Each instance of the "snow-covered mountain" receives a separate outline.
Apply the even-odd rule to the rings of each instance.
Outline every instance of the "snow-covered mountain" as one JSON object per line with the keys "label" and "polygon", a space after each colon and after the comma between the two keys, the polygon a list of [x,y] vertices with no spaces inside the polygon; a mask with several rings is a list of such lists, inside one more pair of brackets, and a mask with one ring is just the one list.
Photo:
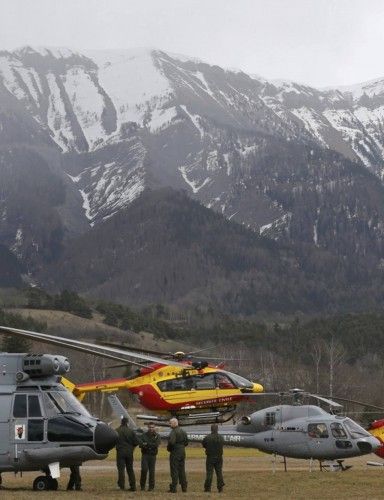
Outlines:
{"label": "snow-covered mountain", "polygon": [[[46,258],[54,259],[66,239],[108,219],[127,207],[146,189],[167,186],[184,190],[208,207],[266,236],[290,242],[311,244],[341,255],[351,254],[365,259],[371,254],[373,268],[380,266],[384,235],[383,173],[384,155],[384,79],[346,88],[321,90],[293,82],[274,81],[210,65],[198,60],[157,50],[89,51],[25,47],[12,52],[0,51],[0,148],[1,174],[7,188],[0,199],[0,237],[22,259],[32,262],[48,246]],[[41,178],[54,187],[37,199],[28,191],[28,183],[38,186]]]}
{"label": "snow-covered mountain", "polygon": [[[287,140],[306,142],[314,141],[317,145],[335,150],[354,160],[359,160],[380,178],[383,170],[384,138],[383,129],[384,79],[349,88],[322,91],[292,82],[269,82],[265,79],[208,65],[198,60],[156,50],[142,49],[119,51],[87,51],[80,53],[69,50],[25,47],[13,52],[0,52],[0,78],[7,89],[48,133],[62,151],[89,155],[74,166],[71,158],[68,172],[82,197],[85,214],[92,223],[110,216],[138,196],[146,186],[161,184],[183,187],[207,205],[256,228],[272,222],[255,213],[247,216],[238,196],[236,203],[230,193],[234,187],[233,172],[247,170],[248,157],[258,155],[265,147],[265,135]],[[278,212],[266,197],[258,193],[262,205],[268,206],[268,213]]]}
{"label": "snow-covered mountain", "polygon": [[[131,202],[146,186],[167,185],[185,188],[209,205],[233,217],[226,195],[232,188],[234,165],[232,155],[238,153],[244,160],[262,144],[262,139],[255,141],[255,134],[274,134],[289,139],[300,134],[300,127],[291,119],[282,120],[264,102],[260,95],[261,84],[243,73],[234,73],[193,60],[150,50],[88,52],[82,55],[65,49],[34,49],[26,47],[12,53],[0,52],[0,76],[6,88],[49,134],[63,152],[83,154],[85,158],[77,159],[73,166],[73,156],[69,155],[67,171],[82,197],[85,214],[92,223],[110,216]],[[227,148],[228,136],[232,134],[236,130],[237,145]]]}

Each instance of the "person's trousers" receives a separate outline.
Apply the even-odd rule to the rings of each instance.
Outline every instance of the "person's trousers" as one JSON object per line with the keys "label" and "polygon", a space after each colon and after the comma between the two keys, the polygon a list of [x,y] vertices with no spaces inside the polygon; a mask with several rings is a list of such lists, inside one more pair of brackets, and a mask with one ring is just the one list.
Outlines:
{"label": "person's trousers", "polygon": [[155,475],[156,455],[142,454],[141,465],[141,470],[140,483],[141,489],[144,489],[146,482],[148,473],[149,473],[148,486],[150,490],[153,490],[155,486]]}
{"label": "person's trousers", "polygon": [[118,472],[118,486],[123,490],[125,486],[125,471],[126,469],[128,476],[131,490],[136,488],[136,483],[135,474],[133,468],[133,454],[126,455],[117,453],[116,459],[116,463]]}
{"label": "person's trousers", "polygon": [[210,491],[212,483],[213,475],[213,471],[217,472],[216,473],[217,481],[217,488],[220,492],[224,485],[224,483],[222,471],[223,461],[222,457],[218,457],[210,458],[207,457],[206,462],[206,479],[204,485],[204,491]]}
{"label": "person's trousers", "polygon": [[171,480],[170,491],[176,491],[177,485],[179,481],[182,491],[187,491],[187,482],[185,470],[185,455],[181,456],[176,454],[170,453],[170,466]]}

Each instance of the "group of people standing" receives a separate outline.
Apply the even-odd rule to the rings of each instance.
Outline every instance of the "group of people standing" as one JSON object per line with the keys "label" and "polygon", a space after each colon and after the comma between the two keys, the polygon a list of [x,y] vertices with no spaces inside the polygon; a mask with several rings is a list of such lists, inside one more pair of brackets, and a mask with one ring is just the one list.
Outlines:
{"label": "group of people standing", "polygon": [[[136,479],[133,467],[133,453],[136,446],[140,446],[142,454],[141,463],[140,490],[145,490],[148,476],[148,491],[153,491],[155,487],[155,474],[156,458],[161,439],[153,423],[148,423],[148,430],[139,436],[135,431],[129,428],[127,418],[123,417],[117,430],[118,440],[116,447],[116,460],[118,472],[118,485],[120,489],[125,490],[125,471],[127,472],[129,481],[129,491],[136,491]],[[179,426],[177,418],[170,418],[171,431],[168,437],[167,451],[169,452],[171,482],[169,486],[169,492],[176,493],[178,484],[180,484],[182,492],[187,492],[187,481],[185,467],[185,448],[188,444],[188,438],[186,432]],[[224,484],[222,472],[224,439],[218,432],[218,425],[214,423],[211,427],[211,433],[204,438],[202,444],[206,452],[206,478],[203,491],[210,492],[214,469],[217,477],[217,487],[219,492],[223,491]]]}

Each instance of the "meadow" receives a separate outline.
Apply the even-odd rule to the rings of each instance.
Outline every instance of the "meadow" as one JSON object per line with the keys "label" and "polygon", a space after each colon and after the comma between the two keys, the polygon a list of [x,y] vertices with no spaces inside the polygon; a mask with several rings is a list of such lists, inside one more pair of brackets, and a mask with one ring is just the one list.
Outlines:
{"label": "meadow", "polygon": [[[177,495],[167,493],[169,482],[168,458],[165,449],[161,450],[157,464],[156,487],[154,492],[121,492],[116,485],[116,473],[113,457],[103,462],[89,463],[82,467],[83,491],[70,493],[65,491],[69,471],[63,469],[58,492],[32,492],[32,482],[38,473],[25,473],[21,476],[8,473],[3,475],[3,488],[0,492],[0,498],[24,500],[31,500],[39,498],[52,499],[69,497],[87,500],[95,498],[112,500],[126,498],[160,498],[165,499],[182,497],[191,498],[217,498],[298,499],[379,499],[383,498],[383,480],[384,468],[379,467],[367,468],[366,461],[379,461],[374,455],[347,460],[347,464],[354,466],[346,472],[320,472],[316,462],[310,472],[308,461],[287,459],[288,471],[284,472],[283,465],[280,459],[273,465],[273,457],[252,450],[240,449],[226,449],[224,464],[225,491],[220,494],[216,492],[214,481],[211,494],[202,492],[205,475],[205,463],[203,451],[194,445],[187,453],[188,494],[183,494],[179,491]],[[137,452],[135,466],[137,483],[139,479],[140,456]]]}

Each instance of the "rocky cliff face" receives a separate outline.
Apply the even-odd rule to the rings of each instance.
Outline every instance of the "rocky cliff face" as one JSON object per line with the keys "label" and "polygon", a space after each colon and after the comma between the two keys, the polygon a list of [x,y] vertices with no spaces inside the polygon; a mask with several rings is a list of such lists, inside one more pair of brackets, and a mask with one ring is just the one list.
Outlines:
{"label": "rocky cliff face", "polygon": [[[195,60],[154,50],[105,51],[77,53],[69,49],[25,48],[12,52],[0,52],[0,164],[4,190],[0,200],[2,241],[33,269],[59,257],[62,245],[71,237],[116,215],[126,208],[147,189],[168,186],[185,191],[208,207],[264,236],[289,244],[311,245],[347,259],[353,272],[382,269],[384,214],[382,178],[384,143],[383,125],[384,79],[349,88],[320,90],[291,82],[272,82],[240,72],[230,71]],[[39,179],[44,179],[44,190],[38,190]]]}

